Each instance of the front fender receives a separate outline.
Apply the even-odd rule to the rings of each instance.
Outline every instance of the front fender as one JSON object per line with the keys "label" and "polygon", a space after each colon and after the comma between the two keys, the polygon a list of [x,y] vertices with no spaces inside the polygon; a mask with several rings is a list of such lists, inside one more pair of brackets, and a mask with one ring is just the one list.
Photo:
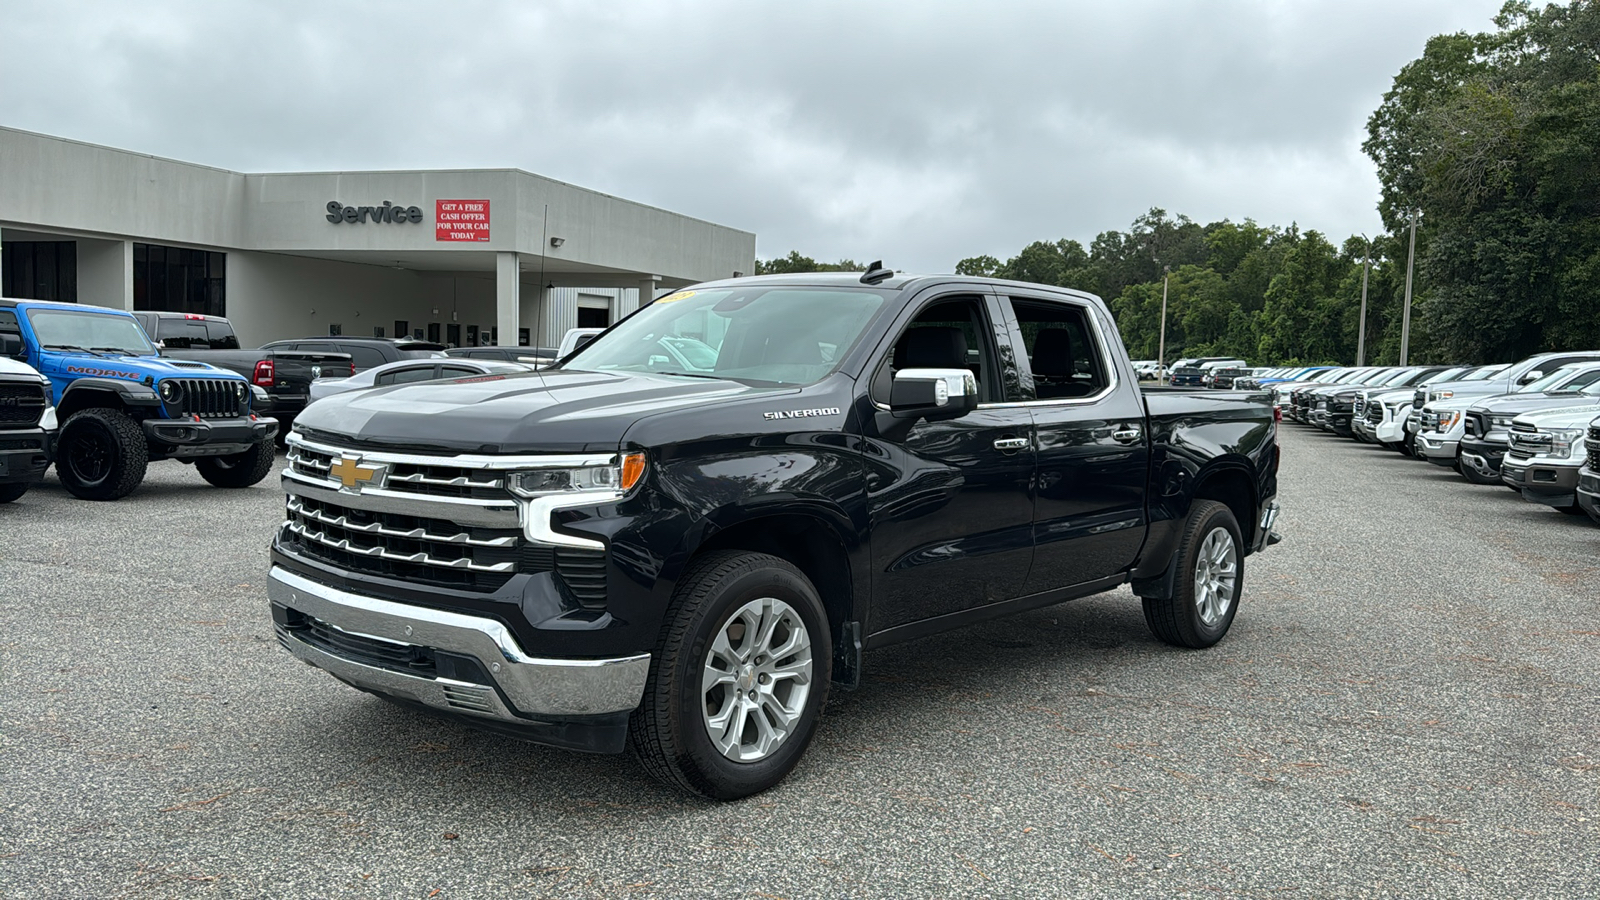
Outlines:
{"label": "front fender", "polygon": [[81,409],[105,405],[88,399],[89,394],[114,394],[125,407],[150,408],[160,409],[160,399],[154,389],[141,383],[107,378],[88,377],[74,380],[66,386],[57,405],[62,410],[60,414],[63,418]]}

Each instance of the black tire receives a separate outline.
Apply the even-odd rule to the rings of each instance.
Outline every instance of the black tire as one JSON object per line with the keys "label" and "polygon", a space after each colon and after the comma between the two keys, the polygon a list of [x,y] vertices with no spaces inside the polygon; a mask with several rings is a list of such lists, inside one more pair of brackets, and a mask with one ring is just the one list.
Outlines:
{"label": "black tire", "polygon": [[95,501],[112,501],[127,496],[142,482],[148,463],[148,448],[143,431],[137,422],[118,409],[95,408],[83,410],[72,415],[62,427],[55,464],[58,476],[64,487],[77,498]]}
{"label": "black tire", "polygon": [[12,483],[10,484],[0,484],[0,504],[5,504],[13,502],[21,498],[27,491],[29,487],[29,483]]}
{"label": "black tire", "polygon": [[[758,793],[778,783],[793,770],[813,737],[831,682],[832,647],[828,616],[814,586],[796,567],[772,555],[719,550],[693,562],[680,581],[653,656],[643,702],[630,719],[629,746],[646,770],[661,782],[709,799],[732,800]],[[734,614],[748,603],[765,598],[781,600],[797,614],[810,640],[812,673],[807,694],[788,734],[765,757],[751,763],[725,757],[713,741],[706,719],[709,693],[700,688],[714,638],[733,622]],[[754,716],[767,716],[758,710],[747,722],[754,729]]]}
{"label": "black tire", "polygon": [[1499,485],[1503,483],[1498,476],[1491,477],[1482,475],[1470,465],[1460,464],[1458,469],[1465,479],[1469,482],[1476,485]]}
{"label": "black tire", "polygon": [[[1198,649],[1213,646],[1227,633],[1237,612],[1244,582],[1244,545],[1238,524],[1230,509],[1222,503],[1197,499],[1191,506],[1180,540],[1174,564],[1178,567],[1173,596],[1169,598],[1143,598],[1143,607],[1148,627],[1159,640],[1175,646]],[[1225,609],[1207,623],[1196,600],[1197,570],[1202,548],[1210,536],[1220,528],[1231,541],[1233,554],[1233,588]]]}
{"label": "black tire", "polygon": [[226,456],[197,458],[195,465],[202,477],[212,485],[223,488],[243,488],[252,486],[263,480],[270,472],[274,464],[276,449],[271,440],[264,440],[255,444],[251,449],[241,453]]}
{"label": "black tire", "polygon": [[1569,506],[1555,507],[1563,513],[1571,515],[1583,515],[1586,513],[1580,505],[1575,503]]}

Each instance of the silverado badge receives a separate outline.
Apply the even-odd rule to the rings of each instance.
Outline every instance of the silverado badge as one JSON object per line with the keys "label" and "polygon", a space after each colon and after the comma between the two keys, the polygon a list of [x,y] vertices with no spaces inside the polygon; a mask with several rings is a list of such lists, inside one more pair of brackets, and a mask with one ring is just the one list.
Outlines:
{"label": "silverado badge", "polygon": [[343,456],[330,462],[329,474],[341,483],[341,490],[359,494],[363,485],[382,488],[387,472],[387,466],[381,465],[370,466],[362,465],[359,457]]}

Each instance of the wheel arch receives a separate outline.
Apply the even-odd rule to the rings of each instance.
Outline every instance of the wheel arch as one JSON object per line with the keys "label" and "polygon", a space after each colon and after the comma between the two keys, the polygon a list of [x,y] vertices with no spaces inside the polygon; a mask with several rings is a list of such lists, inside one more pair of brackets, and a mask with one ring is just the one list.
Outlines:
{"label": "wheel arch", "polygon": [[73,381],[63,391],[61,401],[57,406],[58,416],[62,421],[79,411],[92,408],[107,408],[137,416],[139,407],[152,406],[159,402],[154,392],[147,389],[132,391],[127,383],[108,379],[84,378]]}

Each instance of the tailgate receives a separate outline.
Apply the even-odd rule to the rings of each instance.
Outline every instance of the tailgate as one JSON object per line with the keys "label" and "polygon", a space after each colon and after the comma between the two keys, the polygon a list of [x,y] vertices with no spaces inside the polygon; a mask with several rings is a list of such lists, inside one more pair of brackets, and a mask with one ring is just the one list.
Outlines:
{"label": "tailgate", "polygon": [[274,364],[275,392],[307,393],[312,380],[317,377],[344,378],[353,374],[353,362],[350,354],[307,351],[264,351]]}

